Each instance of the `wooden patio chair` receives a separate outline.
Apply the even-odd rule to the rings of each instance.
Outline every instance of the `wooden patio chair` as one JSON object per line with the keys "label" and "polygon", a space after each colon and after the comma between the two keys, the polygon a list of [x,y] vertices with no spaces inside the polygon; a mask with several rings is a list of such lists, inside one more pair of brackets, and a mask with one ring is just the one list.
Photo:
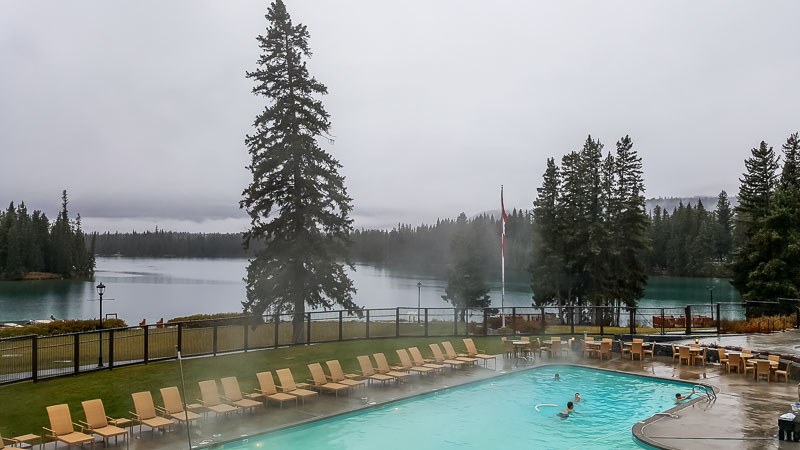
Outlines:
{"label": "wooden patio chair", "polygon": [[90,443],[94,446],[94,437],[75,430],[76,427],[81,429],[81,426],[72,421],[71,415],[67,404],[51,405],[46,408],[50,424],[50,428],[43,427],[45,437],[53,438],[56,442],[56,447],[58,442],[62,442],[67,444],[70,449],[74,445],[81,446],[86,443]]}
{"label": "wooden patio chair", "polygon": [[116,445],[119,436],[125,436],[126,448],[129,448],[128,430],[115,426],[108,422],[112,419],[106,415],[102,400],[98,399],[82,401],[82,406],[86,420],[82,422],[85,430],[97,435],[103,438],[104,447],[107,447],[109,438],[114,437]]}

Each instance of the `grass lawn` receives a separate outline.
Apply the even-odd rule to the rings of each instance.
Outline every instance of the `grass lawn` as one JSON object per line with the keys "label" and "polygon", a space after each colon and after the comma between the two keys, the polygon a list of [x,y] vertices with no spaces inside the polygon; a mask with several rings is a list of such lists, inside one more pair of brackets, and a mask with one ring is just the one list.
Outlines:
{"label": "grass lawn", "polygon": [[[51,404],[69,403],[73,421],[84,420],[81,401],[98,398],[103,400],[107,415],[114,417],[127,417],[133,408],[130,393],[147,390],[152,392],[156,405],[161,404],[160,387],[180,386],[180,372],[176,360],[118,368],[111,370],[42,381],[37,383],[25,382],[0,386],[0,404],[7,406],[0,408],[0,434],[9,437],[28,433],[41,434],[43,425],[50,427],[45,408]],[[298,382],[307,380],[310,376],[306,365],[313,362],[323,363],[331,359],[339,359],[345,372],[358,372],[357,355],[384,352],[391,362],[396,361],[395,349],[418,346],[425,356],[431,355],[427,344],[447,340],[451,341],[457,350],[465,350],[460,337],[363,339],[305,346],[287,347],[222,356],[187,359],[183,361],[188,403],[194,402],[199,396],[198,381],[236,375],[243,391],[252,391],[257,385],[255,373],[289,367]],[[494,354],[502,353],[501,339],[494,337],[474,337],[478,349]]]}

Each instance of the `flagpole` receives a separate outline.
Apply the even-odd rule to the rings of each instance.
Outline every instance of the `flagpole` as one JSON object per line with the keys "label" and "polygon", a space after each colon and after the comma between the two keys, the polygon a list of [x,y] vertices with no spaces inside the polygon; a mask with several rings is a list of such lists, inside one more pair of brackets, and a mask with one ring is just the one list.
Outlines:
{"label": "flagpole", "polygon": [[506,232],[505,228],[506,222],[506,216],[504,208],[503,193],[503,185],[501,185],[501,218],[502,222],[501,241],[501,327],[505,328],[504,300],[505,292],[505,265],[504,261]]}

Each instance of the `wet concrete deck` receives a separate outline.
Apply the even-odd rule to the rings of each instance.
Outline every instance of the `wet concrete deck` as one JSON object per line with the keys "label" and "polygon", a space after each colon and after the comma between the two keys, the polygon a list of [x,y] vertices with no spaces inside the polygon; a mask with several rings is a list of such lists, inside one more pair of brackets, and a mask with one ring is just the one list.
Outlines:
{"label": "wet concrete deck", "polygon": [[[638,424],[635,428],[648,443],[662,448],[687,449],[799,449],[800,445],[777,440],[777,416],[790,409],[790,403],[799,399],[797,383],[754,381],[752,375],[726,374],[719,365],[709,364],[705,366],[678,366],[668,357],[657,357],[653,360],[637,361],[623,360],[617,352],[611,360],[584,359],[577,353],[551,360],[546,357],[526,366],[516,366],[516,361],[498,356],[497,368],[479,368],[454,371],[446,375],[425,377],[413,376],[409,382],[402,384],[372,385],[364,389],[358,389],[348,396],[320,395],[296,407],[288,404],[281,409],[276,405],[270,405],[261,411],[218,418],[210,417],[188,430],[193,446],[202,443],[217,443],[368,407],[368,402],[383,403],[448,387],[494,377],[506,372],[521,370],[552,363],[563,364],[574,364],[715,386],[718,390],[716,401],[708,402],[701,398],[672,410],[675,416],[659,416]],[[154,434],[147,430],[140,435],[137,429],[129,447],[136,450],[154,450],[188,448],[186,428],[178,426],[171,432]],[[121,441],[116,448],[125,448]]]}

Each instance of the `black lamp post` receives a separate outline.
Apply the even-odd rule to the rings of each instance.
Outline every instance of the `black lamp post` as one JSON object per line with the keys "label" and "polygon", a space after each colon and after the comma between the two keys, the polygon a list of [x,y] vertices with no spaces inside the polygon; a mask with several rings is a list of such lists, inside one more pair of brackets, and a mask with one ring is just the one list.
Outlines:
{"label": "black lamp post", "polygon": [[99,319],[99,349],[98,368],[103,368],[102,332],[103,325],[102,320],[102,314],[103,296],[106,286],[101,282],[96,286],[97,292],[99,295],[100,312]]}
{"label": "black lamp post", "polygon": [[417,318],[417,322],[420,323],[421,302],[421,291],[422,283],[418,281],[417,285],[418,289],[418,305]]}
{"label": "black lamp post", "polygon": [[710,298],[711,312],[711,317],[713,320],[714,316],[714,311],[713,294],[714,286],[709,286],[707,289],[709,293]]}

